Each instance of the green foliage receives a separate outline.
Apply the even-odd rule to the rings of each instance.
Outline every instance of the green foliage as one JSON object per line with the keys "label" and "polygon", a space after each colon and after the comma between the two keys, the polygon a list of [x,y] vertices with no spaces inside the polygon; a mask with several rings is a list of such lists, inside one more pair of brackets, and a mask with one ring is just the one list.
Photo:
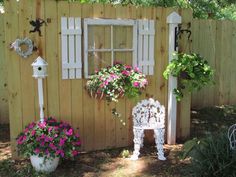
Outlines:
{"label": "green foliage", "polygon": [[209,65],[208,66],[208,62],[199,55],[194,53],[193,54],[177,53],[179,54],[174,54],[174,58],[171,62],[167,67],[163,74],[164,78],[167,79],[171,75],[175,77],[179,77],[179,84],[178,88],[175,88],[174,91],[177,100],[180,101],[183,96],[183,90],[185,89],[191,92],[195,90],[200,90],[203,86],[207,85],[212,82],[213,82],[213,71]]}
{"label": "green foliage", "polygon": [[120,153],[122,154],[120,154],[122,158],[127,158],[131,155],[130,154],[129,150],[125,149]]}
{"label": "green foliage", "polygon": [[230,149],[229,142],[225,132],[222,132],[216,135],[209,135],[208,137],[200,139],[195,139],[188,141],[184,144],[184,148],[182,152],[182,158],[191,158],[191,164],[185,169],[184,170],[193,176],[200,177],[224,177],[235,176],[236,174],[236,152],[231,150]]}

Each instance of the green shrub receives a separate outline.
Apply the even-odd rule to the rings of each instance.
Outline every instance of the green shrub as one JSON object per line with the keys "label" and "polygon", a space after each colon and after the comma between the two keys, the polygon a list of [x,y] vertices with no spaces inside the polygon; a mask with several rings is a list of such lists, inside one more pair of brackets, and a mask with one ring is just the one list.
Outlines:
{"label": "green shrub", "polygon": [[184,171],[192,175],[190,176],[207,177],[227,177],[236,176],[236,151],[230,150],[229,142],[227,136],[227,132],[222,132],[215,135],[210,135],[206,138],[198,139],[194,138],[193,140],[188,141],[184,144],[184,148],[181,154],[182,158],[191,158],[191,163]]}

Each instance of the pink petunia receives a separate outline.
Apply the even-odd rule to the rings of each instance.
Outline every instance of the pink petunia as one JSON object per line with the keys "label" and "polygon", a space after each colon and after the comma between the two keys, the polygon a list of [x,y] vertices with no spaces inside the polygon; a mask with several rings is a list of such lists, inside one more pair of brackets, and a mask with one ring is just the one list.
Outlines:
{"label": "pink petunia", "polygon": [[46,127],[46,122],[45,121],[41,123],[40,121],[38,124],[39,128],[43,128],[42,129]]}
{"label": "pink petunia", "polygon": [[139,72],[140,71],[138,67],[134,67],[134,71],[137,72]]}
{"label": "pink petunia", "polygon": [[37,148],[33,151],[37,154],[41,153],[40,152],[40,150],[41,149]]}
{"label": "pink petunia", "polygon": [[50,143],[49,146],[52,150],[56,150],[57,149],[55,145],[52,143]]}
{"label": "pink petunia", "polygon": [[34,136],[36,132],[37,131],[33,130],[32,129],[31,136]]}
{"label": "pink petunia", "polygon": [[125,70],[121,72],[123,73],[121,74],[128,76],[130,75],[130,72],[126,70]]}
{"label": "pink petunia", "polygon": [[75,156],[79,154],[79,152],[75,150],[73,150],[72,153],[73,156]]}
{"label": "pink petunia", "polygon": [[56,153],[56,155],[61,155],[59,156],[64,157],[64,151],[62,150],[57,150]]}
{"label": "pink petunia", "polygon": [[133,86],[138,88],[140,84],[139,82],[135,82],[134,81]]}
{"label": "pink petunia", "polygon": [[76,144],[78,146],[82,145],[81,144],[81,141],[77,141]]}
{"label": "pink petunia", "polygon": [[59,146],[63,146],[65,142],[65,139],[61,138],[60,139]]}
{"label": "pink petunia", "polygon": [[66,130],[66,135],[71,136],[73,133],[73,129],[71,127],[67,132]]}

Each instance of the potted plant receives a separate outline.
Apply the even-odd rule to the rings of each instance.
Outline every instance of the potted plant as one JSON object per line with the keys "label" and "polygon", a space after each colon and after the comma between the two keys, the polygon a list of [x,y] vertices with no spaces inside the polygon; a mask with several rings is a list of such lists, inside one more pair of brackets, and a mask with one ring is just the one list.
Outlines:
{"label": "potted plant", "polygon": [[95,71],[95,74],[91,75],[89,79],[86,84],[86,88],[91,96],[96,98],[100,98],[100,99],[104,97],[108,102],[113,101],[117,102],[119,97],[121,97],[125,96],[129,98],[136,98],[141,94],[143,89],[147,86],[148,83],[145,75],[141,73],[137,67],[132,68],[132,66],[119,63],[117,63],[113,66],[111,66],[104,68],[103,68],[99,71]]}
{"label": "potted plant", "polygon": [[195,90],[199,90],[206,85],[213,83],[213,70],[205,59],[199,55],[194,53],[190,54],[182,53],[175,53],[174,55],[174,59],[170,62],[163,74],[164,78],[167,79],[170,75],[174,77],[178,77],[179,79],[178,87],[174,89],[174,93],[176,96],[177,101],[180,101],[183,96],[183,90],[187,90],[191,92]]}
{"label": "potted plant", "polygon": [[55,118],[50,117],[41,122],[33,122],[26,126],[24,130],[18,135],[17,140],[17,148],[20,153],[25,156],[30,158],[32,166],[34,167],[36,171],[45,172],[51,172],[55,170],[58,164],[60,158],[73,158],[78,155],[81,143],[79,138],[79,134],[75,132],[73,128],[67,123],[61,121],[57,121]]}

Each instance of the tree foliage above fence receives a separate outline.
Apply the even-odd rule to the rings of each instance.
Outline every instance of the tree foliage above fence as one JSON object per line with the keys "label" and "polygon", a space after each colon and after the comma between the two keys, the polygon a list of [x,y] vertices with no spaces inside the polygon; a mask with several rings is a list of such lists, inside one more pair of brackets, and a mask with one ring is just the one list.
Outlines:
{"label": "tree foliage above fence", "polygon": [[236,7],[235,0],[68,0],[71,1],[79,1],[83,3],[95,3],[97,2],[102,3],[123,4],[123,5],[132,4],[138,6],[153,6],[170,7],[191,8],[193,11],[193,16],[196,18],[201,18],[205,19],[209,18],[218,19],[227,19],[236,20]]}

